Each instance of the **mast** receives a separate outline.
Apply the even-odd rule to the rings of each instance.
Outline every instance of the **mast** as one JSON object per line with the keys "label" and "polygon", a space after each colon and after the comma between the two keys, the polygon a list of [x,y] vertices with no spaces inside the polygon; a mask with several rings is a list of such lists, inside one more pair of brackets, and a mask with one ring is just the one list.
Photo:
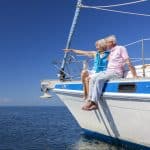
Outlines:
{"label": "mast", "polygon": [[143,77],[145,77],[145,66],[144,53],[144,39],[142,39],[142,46],[141,44],[142,48],[141,46],[142,50],[142,64],[143,68],[142,66],[143,70]]}
{"label": "mast", "polygon": [[[74,16],[70,30],[67,41],[65,49],[66,47],[66,49],[70,48],[71,43],[72,39],[75,29],[78,17],[79,17],[79,15],[81,7],[82,0],[78,0],[76,7],[75,13]],[[65,52],[64,57],[62,61],[60,72],[60,77],[58,78],[62,81],[64,81],[66,76],[65,69],[66,62],[68,54],[66,53]]]}

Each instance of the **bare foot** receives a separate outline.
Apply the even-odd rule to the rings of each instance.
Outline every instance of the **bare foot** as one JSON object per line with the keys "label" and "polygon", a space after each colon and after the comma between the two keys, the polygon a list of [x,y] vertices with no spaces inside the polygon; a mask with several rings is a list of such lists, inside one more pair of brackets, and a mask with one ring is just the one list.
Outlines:
{"label": "bare foot", "polygon": [[98,108],[97,104],[93,104],[88,110],[89,111],[98,109]]}
{"label": "bare foot", "polygon": [[91,101],[86,101],[82,107],[83,110],[90,107],[91,105]]}
{"label": "bare foot", "polygon": [[84,110],[90,111],[93,110],[98,109],[98,107],[96,103],[91,101],[89,101],[85,103],[82,108]]}

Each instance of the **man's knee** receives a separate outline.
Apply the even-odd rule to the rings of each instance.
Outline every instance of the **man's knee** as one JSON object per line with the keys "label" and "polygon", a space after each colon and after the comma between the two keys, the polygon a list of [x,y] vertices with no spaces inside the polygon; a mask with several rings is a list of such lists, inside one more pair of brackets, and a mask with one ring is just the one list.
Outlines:
{"label": "man's knee", "polygon": [[103,83],[107,80],[104,78],[97,78],[96,81],[96,83],[101,84],[99,83]]}

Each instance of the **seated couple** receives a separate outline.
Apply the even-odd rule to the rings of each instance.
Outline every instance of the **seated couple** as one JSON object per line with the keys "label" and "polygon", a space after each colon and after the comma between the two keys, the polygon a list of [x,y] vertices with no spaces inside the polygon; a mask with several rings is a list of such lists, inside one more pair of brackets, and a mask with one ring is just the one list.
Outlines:
{"label": "seated couple", "polygon": [[[130,61],[126,48],[122,46],[117,45],[117,41],[115,36],[113,35],[112,35],[105,38],[106,39],[98,40],[96,43],[96,47],[98,51],[86,51],[70,49],[65,50],[66,52],[71,51],[78,54],[95,57],[94,58],[94,66],[92,71],[83,70],[81,74],[81,78],[83,83],[84,89],[84,94],[86,99],[85,103],[81,109],[89,111],[93,110],[98,109],[98,102],[100,99],[102,92],[104,84],[110,79],[123,77],[124,68],[125,64],[127,64],[133,76],[133,77],[137,78],[137,75],[135,70]],[[108,48],[109,52],[105,50]]]}

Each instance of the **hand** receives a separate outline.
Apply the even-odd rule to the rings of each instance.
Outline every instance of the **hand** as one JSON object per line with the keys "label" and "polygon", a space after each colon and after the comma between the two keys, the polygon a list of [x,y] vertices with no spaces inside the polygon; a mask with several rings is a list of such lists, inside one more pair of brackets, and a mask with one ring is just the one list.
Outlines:
{"label": "hand", "polygon": [[134,78],[138,79],[142,78],[142,76],[134,76]]}
{"label": "hand", "polygon": [[72,52],[72,49],[64,49],[63,48],[64,52],[69,53],[67,52]]}

